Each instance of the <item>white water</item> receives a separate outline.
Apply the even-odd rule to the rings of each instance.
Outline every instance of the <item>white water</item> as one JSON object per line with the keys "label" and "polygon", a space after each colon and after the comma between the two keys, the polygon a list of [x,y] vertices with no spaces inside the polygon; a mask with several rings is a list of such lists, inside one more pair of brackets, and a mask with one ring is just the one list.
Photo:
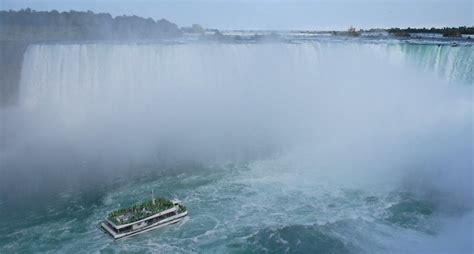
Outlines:
{"label": "white water", "polygon": [[[472,82],[473,50],[469,47],[464,47],[347,43],[315,43],[293,44],[265,44],[112,45],[108,44],[70,45],[39,45],[30,47],[25,55],[21,84],[21,103],[34,112],[35,130],[32,135],[40,134],[41,142],[69,142],[80,149],[115,157],[119,154],[138,157],[155,155],[157,151],[182,158],[213,160],[238,159],[262,150],[285,149],[291,145],[322,143],[326,146],[364,146],[359,150],[369,153],[381,146],[398,152],[417,138],[459,128],[466,132],[472,124],[472,88],[455,84]],[[56,128],[54,133],[50,132],[52,125]]]}
{"label": "white water", "polygon": [[[21,84],[21,101],[30,112],[34,127],[25,138],[25,142],[47,143],[52,147],[66,145],[86,156],[98,156],[108,161],[135,160],[139,161],[159,157],[212,161],[222,161],[254,158],[262,153],[289,150],[291,146],[304,147],[312,151],[307,157],[319,157],[332,168],[345,168],[355,164],[358,171],[368,172],[399,172],[402,168],[423,167],[460,167],[464,172],[471,167],[467,157],[472,148],[472,87],[446,83],[471,75],[470,69],[474,66],[471,48],[428,45],[396,45],[349,43],[316,43],[290,44],[267,44],[112,45],[108,44],[70,45],[39,45],[30,47],[25,55]],[[454,181],[466,179],[463,174],[455,174]],[[432,165],[424,165],[425,161],[437,161]],[[445,80],[441,80],[434,73],[441,73]],[[452,149],[460,149],[455,156]],[[461,160],[451,157],[461,156]]]}
{"label": "white water", "polygon": [[404,44],[394,46],[399,47],[407,59],[412,63],[420,70],[429,72],[433,72],[443,79],[451,82],[472,85],[474,79],[473,75],[474,55],[474,51],[472,46],[464,46],[456,47],[432,45],[417,45]]}
{"label": "white water", "polygon": [[[249,161],[250,172],[226,176],[203,187],[202,194],[187,189],[186,201],[192,204],[193,199],[213,200],[220,191],[215,185],[225,191],[228,182],[262,194],[245,198],[245,193],[230,191],[229,201],[235,194],[235,201],[219,205],[232,207],[240,202],[253,204],[259,209],[270,207],[281,197],[294,196],[297,204],[304,206],[304,197],[320,200],[324,205],[317,217],[298,215],[281,220],[286,223],[306,224],[315,220],[321,223],[329,223],[348,218],[379,219],[385,204],[376,207],[348,208],[335,213],[326,208],[342,187],[370,189],[369,195],[388,195],[386,188],[407,188],[439,204],[441,210],[472,211],[472,186],[473,101],[472,94],[472,80],[473,53],[471,47],[462,47],[349,43],[313,43],[298,44],[196,44],[174,45],[123,45],[101,44],[75,45],[39,45],[30,47],[26,53],[22,71],[20,108],[10,124],[12,136],[7,140],[6,162],[13,164],[32,154],[37,156],[29,159],[36,168],[70,154],[82,161],[98,161],[106,165],[107,174],[121,174],[118,168],[139,162],[158,163],[167,159],[180,161],[194,160],[209,164],[225,161]],[[75,171],[85,170],[86,178],[100,176],[100,171],[88,172],[74,160],[62,162],[56,173],[65,178]],[[278,225],[281,221],[246,213],[247,225],[260,221],[267,225]],[[227,226],[228,218],[224,216],[221,222]],[[470,230],[460,225],[458,232]],[[400,232],[395,230],[401,241],[405,240]],[[42,174],[31,170],[30,175]],[[377,237],[362,229],[370,237]],[[348,199],[338,204],[344,206]],[[275,191],[273,185],[281,186]]]}

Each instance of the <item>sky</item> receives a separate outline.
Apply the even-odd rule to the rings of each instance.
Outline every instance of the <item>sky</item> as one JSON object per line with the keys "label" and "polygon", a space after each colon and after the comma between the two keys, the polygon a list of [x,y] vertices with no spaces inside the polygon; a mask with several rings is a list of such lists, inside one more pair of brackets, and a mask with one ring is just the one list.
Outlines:
{"label": "sky", "polygon": [[28,7],[35,10],[50,10],[55,9],[60,11],[75,10],[90,10],[96,12],[107,12],[115,16],[120,15],[135,15],[157,19],[165,18],[181,26],[187,26],[196,23],[208,28],[227,29],[248,29],[281,30],[295,29],[306,30],[335,30],[346,29],[351,26],[358,28],[420,27],[470,26],[474,24],[474,9],[472,0],[326,0],[183,0],[51,0],[0,0],[0,9],[7,10],[11,9],[16,10]]}

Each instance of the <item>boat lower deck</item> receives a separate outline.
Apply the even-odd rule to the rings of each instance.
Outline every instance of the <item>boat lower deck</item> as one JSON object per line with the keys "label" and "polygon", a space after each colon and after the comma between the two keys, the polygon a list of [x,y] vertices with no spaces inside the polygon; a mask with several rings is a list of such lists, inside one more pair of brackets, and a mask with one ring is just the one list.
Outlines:
{"label": "boat lower deck", "polygon": [[142,227],[138,229],[126,231],[127,232],[116,232],[110,224],[106,222],[105,221],[100,223],[101,228],[110,235],[116,240],[125,238],[129,237],[159,228],[164,227],[164,226],[176,223],[182,220],[189,213],[186,211],[183,212],[175,215],[148,225]]}

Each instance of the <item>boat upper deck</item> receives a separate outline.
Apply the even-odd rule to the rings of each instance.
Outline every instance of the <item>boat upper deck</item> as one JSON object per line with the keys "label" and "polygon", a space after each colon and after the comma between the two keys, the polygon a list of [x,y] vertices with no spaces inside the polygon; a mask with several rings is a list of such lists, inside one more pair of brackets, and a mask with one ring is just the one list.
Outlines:
{"label": "boat upper deck", "polygon": [[106,220],[110,225],[116,229],[120,229],[125,228],[138,223],[171,213],[174,213],[186,210],[186,208],[181,205],[179,200],[170,200],[159,198],[160,199],[145,202],[131,207],[127,208],[120,209],[112,212],[107,216]]}
{"label": "boat upper deck", "polygon": [[135,224],[139,224],[140,223],[163,215],[177,211],[177,207],[173,207],[169,209],[163,211],[149,216],[139,220],[133,221],[129,223],[125,224],[120,224],[118,225],[113,222],[108,218],[106,219],[108,223],[116,229],[118,230],[119,229],[125,228],[131,226]]}

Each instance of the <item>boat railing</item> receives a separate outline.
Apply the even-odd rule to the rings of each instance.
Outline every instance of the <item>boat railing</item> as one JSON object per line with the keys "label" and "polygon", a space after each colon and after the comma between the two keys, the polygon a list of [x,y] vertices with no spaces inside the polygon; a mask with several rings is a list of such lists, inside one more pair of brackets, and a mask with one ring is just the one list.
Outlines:
{"label": "boat railing", "polygon": [[107,222],[111,224],[114,228],[119,229],[126,228],[124,227],[130,226],[135,224],[140,223],[144,221],[149,220],[162,215],[176,211],[178,211],[177,210],[176,206],[173,206],[173,207],[163,211],[142,219],[140,220],[134,221],[126,224],[122,224],[118,225],[113,222],[107,218],[106,219]]}

